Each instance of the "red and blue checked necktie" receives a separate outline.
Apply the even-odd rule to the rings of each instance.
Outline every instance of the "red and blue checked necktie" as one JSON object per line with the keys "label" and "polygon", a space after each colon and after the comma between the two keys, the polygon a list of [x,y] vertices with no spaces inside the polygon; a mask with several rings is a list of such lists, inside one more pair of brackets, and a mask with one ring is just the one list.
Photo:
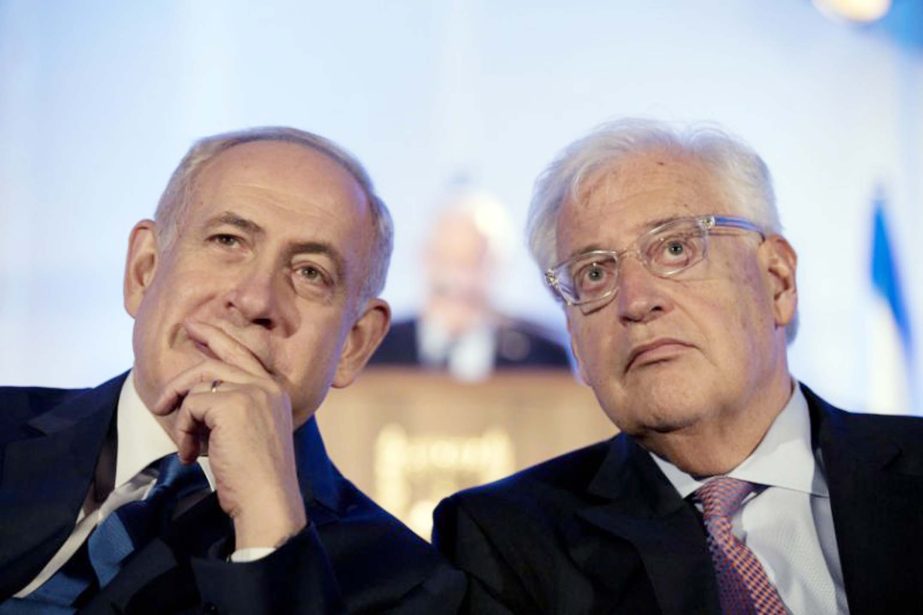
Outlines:
{"label": "red and blue checked necktie", "polygon": [[695,499],[702,504],[704,520],[707,531],[707,542],[717,577],[721,609],[727,615],[753,614],[758,615],[784,615],[788,612],[762,566],[752,551],[732,533],[732,517],[748,494],[754,490],[754,484],[729,477],[718,477],[712,479],[695,492]]}

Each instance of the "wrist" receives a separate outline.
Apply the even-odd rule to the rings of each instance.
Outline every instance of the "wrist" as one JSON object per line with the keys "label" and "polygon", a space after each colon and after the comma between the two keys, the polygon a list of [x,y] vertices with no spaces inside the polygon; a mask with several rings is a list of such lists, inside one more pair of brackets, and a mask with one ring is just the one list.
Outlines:
{"label": "wrist", "polygon": [[247,510],[243,510],[233,518],[235,533],[235,549],[256,548],[277,548],[302,530],[307,524],[307,519],[301,499],[297,498],[296,502],[285,502],[273,503],[264,501]]}

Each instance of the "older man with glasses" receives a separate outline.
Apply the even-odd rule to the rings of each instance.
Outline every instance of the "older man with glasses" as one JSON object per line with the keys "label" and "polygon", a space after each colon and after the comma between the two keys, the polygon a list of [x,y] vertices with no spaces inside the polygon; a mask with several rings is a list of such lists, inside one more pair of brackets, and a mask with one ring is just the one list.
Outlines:
{"label": "older man with glasses", "polygon": [[466,609],[473,613],[923,613],[923,421],[917,418],[858,415],[836,409],[791,377],[785,353],[796,324],[796,252],[782,235],[770,175],[764,162],[747,146],[716,129],[678,130],[654,121],[624,120],[604,126],[566,148],[537,181],[529,222],[530,247],[551,289],[562,300],[580,373],[620,432],[615,438],[559,457],[492,485],[462,492],[442,503],[436,513],[435,542],[471,578]]}

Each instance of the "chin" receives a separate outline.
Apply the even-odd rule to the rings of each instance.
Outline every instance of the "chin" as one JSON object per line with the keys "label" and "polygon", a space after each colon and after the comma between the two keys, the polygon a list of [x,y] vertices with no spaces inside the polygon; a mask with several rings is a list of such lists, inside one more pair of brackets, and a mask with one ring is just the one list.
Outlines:
{"label": "chin", "polygon": [[666,415],[659,415],[655,414],[647,419],[644,423],[643,430],[648,433],[665,434],[680,431],[688,428],[696,424],[702,417],[702,412],[690,412],[674,411]]}
{"label": "chin", "polygon": [[651,382],[648,386],[631,390],[609,399],[620,399],[614,403],[606,403],[600,398],[603,408],[619,429],[631,435],[641,436],[646,433],[669,433],[687,428],[706,417],[716,403],[704,403],[706,396],[699,390],[694,390],[688,383],[676,377],[666,381]]}
{"label": "chin", "polygon": [[715,389],[711,384],[710,374],[708,370],[687,362],[663,362],[642,367],[638,370],[633,370],[624,380],[622,386],[625,396],[637,400],[647,400],[650,405],[668,408],[702,404],[710,397]]}
{"label": "chin", "polygon": [[702,417],[702,412],[673,408],[652,407],[645,405],[633,407],[630,417],[623,414],[609,414],[611,420],[622,431],[630,435],[640,438],[655,434],[665,434],[684,430],[697,423]]}

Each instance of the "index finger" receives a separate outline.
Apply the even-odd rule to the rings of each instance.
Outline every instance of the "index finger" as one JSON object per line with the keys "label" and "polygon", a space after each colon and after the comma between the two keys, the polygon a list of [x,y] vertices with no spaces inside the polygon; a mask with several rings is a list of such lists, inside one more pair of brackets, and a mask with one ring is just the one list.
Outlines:
{"label": "index finger", "polygon": [[183,325],[192,340],[203,346],[220,361],[258,376],[271,377],[270,369],[264,364],[263,360],[252,350],[220,328],[203,322],[193,321],[185,321]]}

